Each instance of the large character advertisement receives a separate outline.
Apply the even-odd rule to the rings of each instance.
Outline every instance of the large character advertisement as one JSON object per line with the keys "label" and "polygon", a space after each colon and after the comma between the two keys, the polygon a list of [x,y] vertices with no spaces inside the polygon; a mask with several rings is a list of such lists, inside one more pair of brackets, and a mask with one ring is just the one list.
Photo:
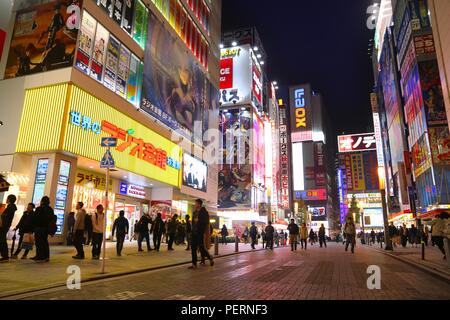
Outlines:
{"label": "large character advertisement", "polygon": [[233,110],[229,112],[223,113],[219,120],[219,129],[222,133],[223,139],[221,148],[223,156],[223,161],[219,173],[219,193],[218,198],[219,208],[224,209],[233,209],[237,208],[244,209],[251,209],[251,204],[252,166],[249,162],[250,142],[250,132],[252,124],[252,116],[250,112],[241,110]]}
{"label": "large character advertisement", "polygon": [[148,39],[145,52],[142,102],[141,106],[142,110],[148,113],[171,128],[190,138],[194,127],[194,122],[202,120],[204,107],[209,101],[207,86],[207,80],[200,68],[196,63],[193,57],[186,53],[186,48],[179,44],[154,16],[150,15],[148,30]]}
{"label": "large character advertisement", "polygon": [[438,65],[436,60],[430,61],[420,63],[419,66],[421,78],[421,85],[427,118],[428,124],[433,125],[443,125],[447,124],[447,119],[443,96],[443,93],[440,78]]}
{"label": "large character advertisement", "polygon": [[77,39],[78,31],[81,23],[80,8],[82,4],[82,0],[60,0],[58,1],[34,2],[35,4],[17,12],[14,28],[14,32],[11,43],[5,74],[5,78],[11,78],[72,66]]}

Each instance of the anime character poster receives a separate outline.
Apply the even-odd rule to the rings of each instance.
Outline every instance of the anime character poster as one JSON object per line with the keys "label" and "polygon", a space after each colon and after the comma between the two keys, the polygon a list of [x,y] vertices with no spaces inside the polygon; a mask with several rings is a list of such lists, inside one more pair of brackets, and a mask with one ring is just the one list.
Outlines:
{"label": "anime character poster", "polygon": [[436,59],[431,61],[428,61],[419,63],[419,69],[421,80],[421,85],[426,114],[427,114],[427,122],[431,125],[443,125],[447,124],[447,119],[443,95],[438,66]]}
{"label": "anime character poster", "polygon": [[5,74],[5,78],[11,78],[72,66],[75,52],[78,32],[80,26],[81,18],[80,9],[82,5],[82,0],[54,0],[56,1],[38,2],[33,2],[33,4],[17,12],[11,44],[9,52]]}
{"label": "anime character poster", "polygon": [[144,61],[144,68],[143,87],[141,109],[186,137],[191,138],[194,126],[194,122],[202,120],[205,102],[210,100],[206,97],[208,93],[206,77],[191,55],[187,54],[186,48],[179,44],[154,16],[150,15],[148,26],[148,38],[146,46]]}
{"label": "anime character poster", "polygon": [[222,133],[221,153],[223,157],[219,172],[219,190],[218,201],[220,209],[251,209],[252,172],[252,165],[250,162],[250,149],[251,138],[250,131],[252,127],[252,114],[247,110],[241,110],[237,109],[221,114],[219,121],[219,129]]}

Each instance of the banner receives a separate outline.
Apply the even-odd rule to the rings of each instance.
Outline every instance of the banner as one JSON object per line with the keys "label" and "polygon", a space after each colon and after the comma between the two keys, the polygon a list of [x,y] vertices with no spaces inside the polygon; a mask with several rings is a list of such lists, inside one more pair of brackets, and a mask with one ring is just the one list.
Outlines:
{"label": "banner", "polygon": [[317,187],[322,187],[326,185],[326,173],[324,161],[324,155],[323,151],[324,145],[322,142],[317,142],[319,143],[314,143],[314,157],[315,169],[314,173],[315,177],[315,183]]}
{"label": "banner", "polygon": [[82,5],[82,0],[67,5],[55,0],[41,4],[31,5],[28,8],[18,11],[16,17],[14,25],[14,33],[12,38],[5,70],[5,78],[11,78],[72,66],[80,22],[80,8]]}
{"label": "banner", "polygon": [[129,69],[130,60],[131,54],[129,50],[123,45],[121,45],[119,53],[119,58],[117,74],[116,85],[116,93],[123,97],[127,96],[126,95],[126,88]]}
{"label": "banner", "polygon": [[108,41],[109,33],[101,24],[97,24],[97,29],[95,39],[94,47],[91,64],[90,71],[90,75],[95,79],[100,82],[102,82],[103,73],[107,46]]}
{"label": "banner", "polygon": [[361,191],[365,190],[365,184],[364,169],[363,158],[362,154],[355,154],[351,156],[352,166],[353,189],[355,191]]}
{"label": "banner", "polygon": [[186,48],[173,38],[170,32],[166,30],[156,17],[150,15],[148,30],[148,38],[146,46],[144,61],[144,68],[143,89],[141,109],[179,133],[191,138],[195,121],[201,121],[203,117],[203,111],[208,109],[212,102],[209,93],[209,84],[201,69],[190,55],[186,54]]}
{"label": "banner", "polygon": [[120,44],[118,40],[111,35],[109,39],[107,50],[106,61],[106,66],[104,78],[104,84],[109,90],[115,91],[115,86],[117,70],[119,57],[119,52]]}
{"label": "banner", "polygon": [[423,99],[425,105],[425,109],[427,117],[427,121],[429,125],[447,125],[447,118],[444,101],[437,60],[428,61],[419,63],[419,66]]}
{"label": "banner", "polygon": [[78,46],[78,50],[75,65],[79,70],[86,74],[90,73],[89,72],[89,62],[92,55],[93,46],[97,22],[88,12],[84,11],[83,14],[81,27],[80,32],[80,36]]}

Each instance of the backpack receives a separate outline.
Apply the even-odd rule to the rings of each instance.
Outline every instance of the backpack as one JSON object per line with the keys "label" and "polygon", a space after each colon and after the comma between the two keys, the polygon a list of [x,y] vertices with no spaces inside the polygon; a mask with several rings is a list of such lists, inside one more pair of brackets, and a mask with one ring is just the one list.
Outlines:
{"label": "backpack", "polygon": [[85,216],[85,229],[86,231],[94,229],[93,228],[92,219],[91,215],[87,214]]}
{"label": "backpack", "polygon": [[51,216],[50,217],[48,230],[48,234],[52,236],[54,236],[56,234],[57,230],[57,216],[54,214]]}

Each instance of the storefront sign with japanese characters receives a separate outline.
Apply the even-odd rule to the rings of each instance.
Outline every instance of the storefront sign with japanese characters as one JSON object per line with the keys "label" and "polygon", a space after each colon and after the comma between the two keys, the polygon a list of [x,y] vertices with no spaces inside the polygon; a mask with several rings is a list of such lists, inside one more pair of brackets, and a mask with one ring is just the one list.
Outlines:
{"label": "storefront sign with japanese characters", "polygon": [[376,150],[376,138],[374,133],[365,133],[367,134],[350,135],[338,136],[338,147],[340,153],[351,152],[365,151]]}

